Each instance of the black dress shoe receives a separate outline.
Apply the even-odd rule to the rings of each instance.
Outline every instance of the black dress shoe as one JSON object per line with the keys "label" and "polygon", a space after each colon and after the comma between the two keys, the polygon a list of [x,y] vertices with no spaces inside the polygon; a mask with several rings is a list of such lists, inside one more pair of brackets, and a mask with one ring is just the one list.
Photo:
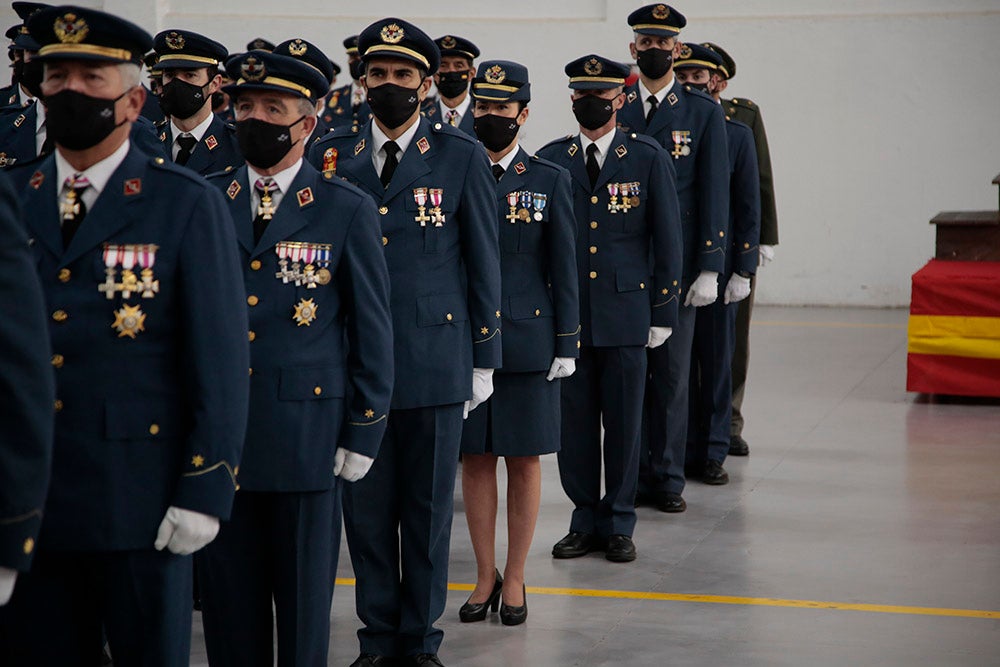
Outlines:
{"label": "black dress shoe", "polygon": [[654,499],[653,495],[647,492],[639,491],[636,495],[634,502],[634,507],[647,506],[654,504]]}
{"label": "black dress shoe", "polygon": [[661,512],[670,513],[680,513],[686,510],[686,503],[680,494],[664,492],[656,492],[654,499],[656,508]]}
{"label": "black dress shoe", "polygon": [[721,463],[713,460],[708,460],[703,471],[702,480],[705,484],[714,485],[724,485],[729,483],[729,475],[724,469]]}
{"label": "black dress shoe", "polygon": [[444,667],[436,654],[428,654],[418,654],[412,657],[412,664],[416,667]]}
{"label": "black dress shoe", "polygon": [[483,621],[486,618],[487,612],[496,612],[500,604],[500,600],[502,589],[503,579],[498,570],[496,570],[494,586],[489,596],[485,602],[481,603],[472,603],[468,601],[461,607],[459,613],[460,621],[464,623]]}
{"label": "black dress shoe", "polygon": [[636,549],[631,537],[623,535],[613,535],[609,537],[605,558],[613,562],[630,562],[636,560]]}
{"label": "black dress shoe", "polygon": [[728,453],[729,456],[749,456],[749,445],[741,436],[736,435],[731,437],[730,445]]}
{"label": "black dress shoe", "polygon": [[396,665],[395,658],[373,654],[366,654],[362,653],[349,667],[390,667]]}
{"label": "black dress shoe", "polygon": [[525,622],[527,615],[527,611],[526,594],[524,586],[522,584],[523,605],[519,606],[506,605],[506,603],[502,604],[499,614],[502,624],[508,626],[513,626],[521,624]]}
{"label": "black dress shoe", "polygon": [[593,551],[599,551],[602,547],[602,541],[596,536],[592,534],[572,531],[554,545],[552,552],[553,558],[562,559],[575,558],[583,556]]}

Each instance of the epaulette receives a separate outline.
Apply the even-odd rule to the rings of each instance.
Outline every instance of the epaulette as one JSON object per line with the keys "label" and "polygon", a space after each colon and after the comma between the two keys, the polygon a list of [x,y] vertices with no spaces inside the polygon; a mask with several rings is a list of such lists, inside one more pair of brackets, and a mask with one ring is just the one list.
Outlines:
{"label": "epaulette", "polygon": [[574,139],[578,135],[570,134],[560,138],[551,141],[540,148],[539,151],[543,150],[549,147],[561,144]]}
{"label": "epaulette", "polygon": [[169,118],[165,118],[161,120],[154,123],[154,127],[159,130],[166,128],[169,122]]}
{"label": "epaulette", "polygon": [[454,127],[449,124],[438,122],[431,124],[432,131],[439,134],[444,134],[453,137],[458,138],[473,144],[478,143],[478,140],[472,137],[456,127]]}
{"label": "epaulette", "polygon": [[149,162],[150,166],[176,175],[181,176],[190,181],[202,185],[206,185],[205,177],[194,171],[178,165],[161,157],[150,157]]}
{"label": "epaulette", "polygon": [[630,132],[625,134],[627,134],[630,140],[645,144],[656,149],[661,149],[664,147],[658,142],[647,135],[634,132]]}
{"label": "epaulette", "polygon": [[203,176],[204,179],[209,180],[221,177],[228,176],[236,169],[241,165],[230,165],[219,171],[212,172]]}
{"label": "epaulette", "polygon": [[565,169],[553,162],[552,162],[535,154],[529,157],[529,160],[533,163],[543,167],[548,168],[555,171],[562,171]]}
{"label": "epaulette", "polygon": [[727,101],[732,105],[749,109],[756,110],[758,106],[753,102],[745,98],[735,98]]}
{"label": "epaulette", "polygon": [[716,103],[713,97],[709,94],[697,88],[693,88],[693,87],[689,85],[685,85],[684,90],[691,95],[695,96],[695,98],[700,98],[714,104]]}

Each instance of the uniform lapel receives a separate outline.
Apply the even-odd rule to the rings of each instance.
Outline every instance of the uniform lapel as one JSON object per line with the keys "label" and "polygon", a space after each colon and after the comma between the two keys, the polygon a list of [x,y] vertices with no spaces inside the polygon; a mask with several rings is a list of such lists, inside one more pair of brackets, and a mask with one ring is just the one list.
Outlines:
{"label": "uniform lapel", "polygon": [[[402,157],[399,164],[385,192],[384,201],[390,200],[419,178],[432,172],[426,161],[434,155],[434,146],[426,119],[422,118],[418,121],[419,126],[417,131]],[[421,151],[421,146],[426,146],[425,150]]]}
{"label": "uniform lapel", "polygon": [[62,258],[63,264],[69,264],[96,246],[112,238],[115,233],[142,217],[143,208],[141,204],[145,197],[143,185],[145,178],[148,158],[140,150],[133,146],[129,151],[121,165],[117,168],[87,214]]}
{"label": "uniform lapel", "polygon": [[638,84],[634,84],[625,90],[626,96],[626,100],[624,106],[619,112],[619,125],[627,127],[630,131],[646,133],[645,115],[644,111],[645,107],[639,96]]}
{"label": "uniform lapel", "polygon": [[613,139],[609,146],[608,151],[598,177],[594,191],[599,190],[615,176],[620,170],[620,163],[627,153],[627,150],[624,145],[624,133],[620,130],[615,129]]}
{"label": "uniform lapel", "polygon": [[[215,157],[214,151],[219,148],[219,138],[225,130],[221,119],[215,116],[200,141],[196,144],[188,161],[186,167],[195,171],[201,173],[213,164]],[[210,137],[214,144],[214,149],[210,148],[208,144]]]}
{"label": "uniform lapel", "polygon": [[569,165],[572,176],[578,181],[585,191],[589,192],[592,190],[589,177],[586,170],[585,157],[582,147],[582,143],[578,134],[567,149],[567,154],[569,158]]}
{"label": "uniform lapel", "polygon": [[[527,176],[529,165],[528,157],[524,149],[519,147],[517,153],[511,163],[509,168],[506,170],[501,179],[497,184],[497,190],[498,200],[502,203],[506,203],[506,195],[511,192],[517,191],[523,188],[527,182]],[[518,173],[518,165],[522,165],[521,173]]]}
{"label": "uniform lapel", "polygon": [[26,162],[38,156],[35,131],[37,119],[36,101],[24,108],[18,113],[12,115],[12,133],[8,144],[4,148],[9,157],[16,157],[18,161]]}
{"label": "uniform lapel", "polygon": [[474,120],[474,116],[471,103],[459,125],[459,129],[471,136],[475,137]]}
{"label": "uniform lapel", "polygon": [[360,184],[367,189],[376,201],[381,201],[384,190],[379,177],[375,170],[372,158],[372,153],[376,148],[373,144],[371,128],[371,123],[368,123],[360,134],[357,141],[351,150],[352,154],[347,156],[339,156],[339,159],[346,159],[352,166],[351,172]]}
{"label": "uniform lapel", "polygon": [[662,102],[654,115],[651,123],[644,133],[650,136],[656,136],[664,130],[672,129],[674,115],[675,111],[681,104],[682,95],[679,93],[680,85],[675,79],[674,83],[668,90]]}
{"label": "uniform lapel", "polygon": [[252,256],[258,256],[281,241],[289,237],[308,223],[310,216],[303,214],[316,207],[315,198],[317,189],[316,172],[307,162],[303,161],[298,172],[293,180],[288,192],[283,193],[282,199],[274,216],[265,229],[259,242],[252,252]]}
{"label": "uniform lapel", "polygon": [[250,186],[248,182],[248,171],[245,164],[234,172],[232,179],[227,187],[226,194],[227,205],[234,223],[236,235],[240,244],[248,253],[252,253],[254,249],[253,232],[252,222],[254,215],[251,207]]}
{"label": "uniform lapel", "polygon": [[27,224],[32,236],[41,243],[56,257],[61,257],[64,251],[61,234],[61,224],[58,207],[59,185],[56,177],[55,158],[51,156],[40,163],[30,179],[23,210],[32,211],[32,215],[25,216]]}

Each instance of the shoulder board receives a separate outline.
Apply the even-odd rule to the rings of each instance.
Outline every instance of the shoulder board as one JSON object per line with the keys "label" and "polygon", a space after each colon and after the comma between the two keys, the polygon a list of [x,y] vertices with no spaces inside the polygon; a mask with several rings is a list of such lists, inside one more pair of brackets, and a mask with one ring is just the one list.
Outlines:
{"label": "shoulder board", "polygon": [[236,127],[234,122],[232,121],[225,121],[224,119],[223,123],[224,127],[228,130],[234,133],[236,132]]}
{"label": "shoulder board", "polygon": [[640,143],[645,144],[654,148],[661,149],[663,148],[662,144],[647,135],[634,132],[624,133],[628,136],[629,140]]}
{"label": "shoulder board", "polygon": [[558,171],[562,171],[564,167],[561,167],[555,163],[548,160],[544,158],[540,157],[536,154],[529,156],[529,160],[534,164],[547,168]]}
{"label": "shoulder board", "polygon": [[551,146],[559,145],[575,139],[577,135],[573,134],[570,134],[551,141],[546,144],[539,149],[540,151]]}
{"label": "shoulder board", "polygon": [[430,124],[432,132],[458,138],[471,143],[477,143],[477,140],[456,127],[440,122],[432,122]]}
{"label": "shoulder board", "polygon": [[0,164],[6,172],[10,173],[19,171],[26,168],[34,168],[34,166],[46,159],[48,155],[37,156],[27,159],[7,158],[4,153],[0,153],[4,157],[0,158],[0,163],[6,160],[6,164]]}
{"label": "shoulder board", "polygon": [[745,98],[735,98],[727,101],[728,103],[738,107],[755,110],[757,109],[757,105],[753,102]]}
{"label": "shoulder board", "polygon": [[192,170],[177,165],[171,161],[166,160],[162,157],[151,157],[149,160],[149,165],[154,168],[182,177],[194,183],[202,185],[206,185],[205,177]]}
{"label": "shoulder board", "polygon": [[683,88],[689,95],[697,99],[699,98],[703,100],[706,100],[714,104],[715,104],[714,98],[709,94],[696,88],[694,88],[686,84]]}
{"label": "shoulder board", "polygon": [[211,180],[217,178],[230,176],[233,172],[241,166],[239,163],[235,165],[230,165],[221,170],[216,171],[205,175],[203,178],[207,180]]}

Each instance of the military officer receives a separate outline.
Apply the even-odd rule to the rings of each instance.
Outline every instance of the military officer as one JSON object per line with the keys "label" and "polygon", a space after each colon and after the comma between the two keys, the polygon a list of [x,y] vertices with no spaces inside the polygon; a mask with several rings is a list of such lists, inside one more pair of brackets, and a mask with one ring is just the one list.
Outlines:
{"label": "military officer", "polygon": [[5,33],[5,37],[10,40],[8,47],[8,56],[12,67],[11,83],[6,86],[0,87],[0,107],[20,104],[21,95],[19,79],[23,71],[23,49],[19,48],[15,43],[18,34],[22,28],[21,24],[9,27]]}
{"label": "military officer", "polygon": [[[726,124],[730,171],[730,208],[724,271],[720,275],[720,298],[713,303],[697,309],[689,391],[689,417],[685,463],[690,470],[702,470],[708,460],[723,464],[730,448],[731,407],[732,403],[731,365],[737,303],[749,296],[751,278],[756,270],[760,221],[759,180],[752,133],[749,127],[727,117]],[[700,44],[685,44],[681,56],[674,64],[676,76],[681,83],[708,93],[718,102],[725,81],[722,74],[723,60],[716,52]],[[705,480],[720,483],[728,478]]]}
{"label": "military officer", "polygon": [[[759,266],[765,266],[773,260],[775,247],[778,243],[777,219],[772,170],[767,138],[759,106],[745,98],[721,99],[725,113],[732,119],[746,124],[752,130],[759,170],[761,215],[759,255]],[[738,305],[732,372],[733,392],[731,434],[729,456],[745,456],[749,454],[749,447],[742,435],[744,424],[742,409],[749,359],[749,327],[755,293],[756,275],[752,275],[750,296]],[[723,78],[723,91],[735,74],[737,66],[731,56],[717,44],[707,42],[703,44],[722,56],[724,64],[719,71]]]}
{"label": "military officer", "polygon": [[166,117],[158,126],[160,141],[175,163],[204,175],[239,164],[242,160],[234,126],[225,122],[212,111],[212,95],[220,89],[222,81],[217,69],[228,57],[227,49],[220,43],[188,30],[170,29],[158,33],[153,40],[158,59],[152,70],[162,73],[163,85],[158,102]]}
{"label": "military officer", "polygon": [[[573,197],[578,233],[577,254],[582,330],[582,350],[575,374],[563,382],[561,405],[561,449],[558,456],[560,476],[564,490],[575,505],[568,534],[552,548],[555,558],[575,558],[600,549],[612,562],[630,562],[637,556],[632,536],[636,520],[634,504],[639,466],[640,429],[647,363],[646,348],[661,347],[676,327],[681,266],[681,232],[675,186],[667,152],[649,137],[616,129],[617,115],[625,101],[623,89],[629,67],[596,55],[588,55],[573,61],[565,67],[580,133],[552,142],[539,151],[539,155],[569,169],[574,180]],[[601,497],[602,422],[605,496]]]}
{"label": "military officer", "polygon": [[256,37],[246,44],[246,50],[248,51],[257,50],[269,52],[273,52],[275,49],[275,44],[264,38],[260,37]]}
{"label": "military officer", "polygon": [[53,471],[32,570],[22,575],[0,626],[0,654],[11,664],[68,665],[97,664],[104,626],[113,654],[121,664],[188,665],[190,640],[191,554],[212,540],[230,510],[247,417],[248,375],[247,321],[234,234],[221,195],[193,173],[147,155],[129,141],[129,127],[139,116],[145,96],[140,83],[140,58],[152,47],[152,37],[136,25],[94,9],[65,6],[43,9],[28,19],[28,29],[40,44],[48,128],[57,152],[32,166],[21,199],[47,304],[56,390]]}
{"label": "military officer", "polygon": [[[482,62],[472,84],[474,131],[488,153],[495,179],[501,254],[503,367],[495,374],[493,395],[469,415],[462,432],[462,487],[467,519],[477,561],[477,587],[459,613],[462,622],[484,620],[488,608],[502,594],[501,621],[509,626],[525,622],[528,608],[524,599],[524,569],[538,513],[541,488],[540,456],[559,450],[560,378],[571,376],[578,356],[579,331],[578,285],[575,253],[576,224],[573,213],[569,172],[539,157],[531,157],[518,145],[517,133],[529,116],[530,84],[526,66],[507,61]],[[498,576],[494,548],[497,507],[496,470],[498,456],[504,456],[508,475],[508,524],[509,546],[503,578]]]}
{"label": "military officer", "polygon": [[358,35],[353,35],[344,39],[343,43],[348,59],[348,67],[352,82],[345,86],[332,90],[326,98],[326,107],[322,119],[332,128],[345,126],[356,131],[365,123],[369,121],[372,115],[361,80],[364,74],[364,66],[358,51]]}
{"label": "military officer", "polygon": [[148,78],[149,83],[148,87],[144,85],[148,94],[141,114],[155,125],[164,120],[165,116],[160,106],[159,99],[163,85],[163,71],[153,69],[157,62],[158,58],[156,51],[150,51],[143,59],[144,68]]}
{"label": "military officer", "polygon": [[682,224],[684,263],[678,325],[669,343],[649,353],[649,380],[647,384],[644,437],[638,503],[650,502],[663,512],[681,512],[687,507],[683,498],[690,362],[696,307],[708,305],[717,299],[718,276],[724,267],[725,230],[728,216],[728,166],[724,116],[719,106],[707,95],[677,83],[671,66],[682,50],[678,35],[687,21],[677,10],[660,3],[635,10],[627,19],[635,35],[629,49],[639,68],[639,80],[626,91],[626,102],[618,119],[623,129],[649,135],[669,151],[674,166]]}
{"label": "military officer", "polygon": [[473,114],[469,113],[471,102],[469,94],[469,84],[476,72],[474,61],[480,54],[479,48],[469,40],[457,36],[447,35],[434,40],[441,53],[441,65],[438,73],[433,77],[438,94],[434,97],[428,97],[422,105],[421,113],[431,120],[445,122],[473,136]]}
{"label": "military officer", "polygon": [[18,199],[7,177],[0,173],[0,311],[9,315],[0,320],[0,479],[5,480],[0,495],[0,607],[9,601],[19,571],[26,571],[30,567],[42,517],[42,509],[49,481],[52,452],[54,384],[49,364],[50,351],[44,300],[25,232],[19,222],[20,214]]}
{"label": "military officer", "polygon": [[47,6],[43,3],[27,2],[14,2],[10,5],[21,20],[20,24],[11,27],[5,34],[11,41],[8,48],[12,63],[13,73],[11,86],[0,89],[0,106],[17,108],[26,106],[39,96],[39,87],[41,80],[41,62],[29,66],[30,54],[37,53],[38,45],[31,37],[24,23],[32,13]]}
{"label": "military officer", "polygon": [[390,275],[396,376],[388,427],[375,466],[366,478],[344,489],[344,518],[357,584],[357,610],[364,626],[359,632],[362,653],[355,666],[381,664],[391,656],[405,657],[414,665],[440,665],[437,654],[444,633],[433,625],[445,608],[453,495],[463,416],[491,394],[493,369],[501,365],[501,292],[495,185],[484,150],[470,137],[448,125],[421,117],[419,110],[440,60],[438,48],[422,30],[402,19],[388,18],[372,23],[358,38],[365,69],[363,81],[374,116],[358,133],[339,127],[311,147],[309,161],[362,187],[379,205],[383,244]]}
{"label": "military officer", "polygon": [[275,47],[275,53],[295,58],[305,63],[321,74],[326,82],[316,101],[316,108],[314,114],[317,120],[316,125],[308,138],[309,143],[315,142],[329,131],[330,125],[324,120],[325,112],[325,99],[335,78],[334,67],[332,62],[317,46],[303,39],[297,38],[282,42]]}
{"label": "military officer", "polygon": [[304,60],[287,55],[287,45],[279,44],[273,53],[254,51],[230,59],[226,65],[235,84],[226,89],[233,100],[246,165],[208,178],[226,195],[241,254],[251,335],[250,421],[232,516],[215,542],[198,554],[206,643],[212,665],[272,665],[272,598],[276,612],[278,665],[326,665],[328,656],[331,604],[341,529],[339,476],[349,482],[363,477],[376,454],[385,429],[392,384],[392,333],[388,299],[388,280],[375,205],[363,192],[328,173],[326,178],[302,160],[315,120],[315,106],[327,89],[328,79]]}

